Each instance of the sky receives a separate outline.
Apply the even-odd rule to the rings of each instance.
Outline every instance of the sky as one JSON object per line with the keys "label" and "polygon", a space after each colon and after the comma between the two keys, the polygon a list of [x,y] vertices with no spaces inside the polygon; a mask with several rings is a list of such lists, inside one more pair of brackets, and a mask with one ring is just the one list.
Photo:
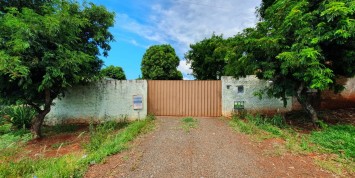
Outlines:
{"label": "sky", "polygon": [[217,36],[222,34],[225,38],[233,36],[240,32],[245,28],[255,26],[257,20],[255,12],[256,7],[260,5],[261,0],[124,0],[87,0],[98,5],[103,5],[110,11],[116,14],[114,27],[110,29],[115,38],[114,42],[110,43],[111,49],[107,58],[102,57],[106,66],[112,65],[122,67],[128,80],[136,79],[141,76],[141,72],[140,67],[142,58],[146,50],[152,45],[167,44],[172,45],[180,59],[180,64],[178,68],[183,74],[185,80],[193,79],[192,72],[189,65],[184,58],[184,54],[189,50],[189,45],[210,37],[214,32]]}

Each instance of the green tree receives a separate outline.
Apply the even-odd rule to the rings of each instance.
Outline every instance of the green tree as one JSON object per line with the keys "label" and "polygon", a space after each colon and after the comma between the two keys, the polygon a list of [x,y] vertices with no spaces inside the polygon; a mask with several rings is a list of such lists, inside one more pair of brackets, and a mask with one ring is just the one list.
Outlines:
{"label": "green tree", "polygon": [[145,53],[143,57],[141,65],[142,77],[143,79],[158,80],[181,80],[183,77],[181,72],[177,70],[178,65],[180,60],[179,59],[175,52],[174,48],[173,48],[169,45],[165,44],[167,45],[155,45],[150,47]]}
{"label": "green tree", "polygon": [[213,80],[220,79],[224,75],[224,71],[226,63],[226,59],[225,58],[229,49],[228,41],[223,39],[222,35],[220,36],[213,34],[210,38],[206,38],[203,40],[195,44],[191,44],[190,47],[191,48],[185,55],[185,59],[191,64],[191,68],[193,71],[192,75],[199,80]]}
{"label": "green tree", "polygon": [[44,12],[43,11],[43,9],[41,7],[46,3],[50,2],[52,0],[0,0],[0,11],[2,12],[6,12],[8,11],[8,7],[15,7],[19,9],[20,10],[25,7],[32,9],[38,13]]}
{"label": "green tree", "polygon": [[92,4],[83,5],[67,0],[55,0],[43,4],[40,9],[40,12],[30,6],[14,6],[17,4],[9,4],[12,6],[4,7],[5,11],[0,11],[0,98],[9,103],[21,102],[31,106],[38,112],[32,122],[31,130],[35,135],[35,137],[41,137],[41,127],[45,117],[50,111],[53,100],[65,92],[70,87],[77,84],[81,84],[93,81],[99,73],[103,61],[98,58],[101,48],[105,57],[110,49],[109,42],[113,40],[113,35],[107,30],[114,25],[114,14],[107,11],[105,7]]}
{"label": "green tree", "polygon": [[262,0],[260,7],[257,9],[258,14],[262,20],[264,18],[266,14],[265,13],[267,8],[268,8],[277,0]]}
{"label": "green tree", "polygon": [[120,80],[126,80],[126,77],[124,72],[122,68],[118,66],[115,66],[111,65],[101,70],[101,74],[104,76],[115,79]]}
{"label": "green tree", "polygon": [[[307,92],[311,89],[321,91],[327,89],[331,89],[338,91],[342,86],[336,83],[336,79],[340,76],[352,77],[355,73],[355,22],[354,17],[355,5],[355,1],[347,0],[320,0],[316,1],[304,0],[299,1],[285,0],[279,0],[271,1],[263,0],[264,6],[262,13],[262,21],[258,23],[255,29],[247,29],[238,35],[241,40],[237,56],[241,63],[235,62],[230,64],[236,69],[243,70],[245,64],[252,66],[259,78],[273,81],[272,85],[266,90],[268,95],[283,99],[286,104],[286,97],[295,96],[316,125],[318,118],[317,113],[312,105],[310,104]],[[244,76],[245,72],[240,72],[236,71],[234,77]]]}
{"label": "green tree", "polygon": [[[260,37],[260,34],[256,32],[253,28],[248,28],[243,30],[243,32],[227,39],[229,46],[233,46],[229,48],[225,58],[227,60],[227,64],[225,67],[225,75],[229,76],[244,77],[247,75],[251,75],[255,74],[257,69],[256,65],[257,61],[250,60],[250,58],[261,58],[266,56],[259,56],[257,55],[261,55],[260,51],[255,51],[257,50],[253,48],[253,54],[249,53],[251,51],[250,49],[252,45],[251,45],[249,40],[246,39],[248,39]],[[252,55],[253,57],[250,56]]]}

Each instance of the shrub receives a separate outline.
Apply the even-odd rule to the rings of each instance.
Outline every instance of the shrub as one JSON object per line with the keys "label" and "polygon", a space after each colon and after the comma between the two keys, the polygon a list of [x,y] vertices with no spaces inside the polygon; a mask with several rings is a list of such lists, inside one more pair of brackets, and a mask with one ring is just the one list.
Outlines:
{"label": "shrub", "polygon": [[29,129],[31,126],[31,122],[33,118],[36,114],[36,112],[32,107],[20,105],[18,106],[9,106],[4,108],[3,110],[3,114],[7,116],[8,117],[8,121],[12,123],[13,125],[19,129],[24,128],[25,128]]}

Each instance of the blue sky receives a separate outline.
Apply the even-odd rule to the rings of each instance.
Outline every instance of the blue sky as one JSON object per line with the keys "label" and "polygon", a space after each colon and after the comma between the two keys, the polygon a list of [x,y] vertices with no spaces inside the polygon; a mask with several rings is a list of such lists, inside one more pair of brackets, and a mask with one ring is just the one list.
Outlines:
{"label": "blue sky", "polygon": [[217,35],[222,34],[226,37],[233,36],[245,28],[254,26],[256,22],[255,8],[260,4],[261,0],[164,0],[130,0],[126,1],[120,0],[90,0],[97,5],[104,5],[109,11],[113,11],[116,15],[114,27],[110,29],[111,33],[115,36],[115,42],[110,43],[112,48],[107,58],[102,58],[105,62],[106,66],[110,65],[121,66],[125,72],[127,79],[135,79],[141,76],[140,66],[142,58],[147,48],[152,45],[161,44],[171,44],[175,49],[177,54],[181,60],[178,68],[183,74],[185,79],[193,79],[190,74],[191,70],[183,57],[185,53],[189,50],[189,45],[197,42],[211,36],[214,31]]}

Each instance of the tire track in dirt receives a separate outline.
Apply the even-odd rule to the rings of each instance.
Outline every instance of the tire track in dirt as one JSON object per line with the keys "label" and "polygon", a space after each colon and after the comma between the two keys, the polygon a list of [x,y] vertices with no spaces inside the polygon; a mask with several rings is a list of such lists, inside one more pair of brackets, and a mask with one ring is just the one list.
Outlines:
{"label": "tire track in dirt", "polygon": [[235,132],[229,127],[227,122],[218,118],[197,118],[198,122],[196,129],[191,129],[189,133],[182,129],[182,124],[180,119],[169,117],[161,117],[156,120],[157,127],[155,131],[144,136],[136,140],[128,151],[115,155],[107,159],[104,164],[91,166],[85,177],[332,177],[332,175],[322,171],[312,163],[311,159],[291,155],[287,155],[280,157],[271,157],[264,155],[265,151],[256,143],[251,141],[247,136]]}

